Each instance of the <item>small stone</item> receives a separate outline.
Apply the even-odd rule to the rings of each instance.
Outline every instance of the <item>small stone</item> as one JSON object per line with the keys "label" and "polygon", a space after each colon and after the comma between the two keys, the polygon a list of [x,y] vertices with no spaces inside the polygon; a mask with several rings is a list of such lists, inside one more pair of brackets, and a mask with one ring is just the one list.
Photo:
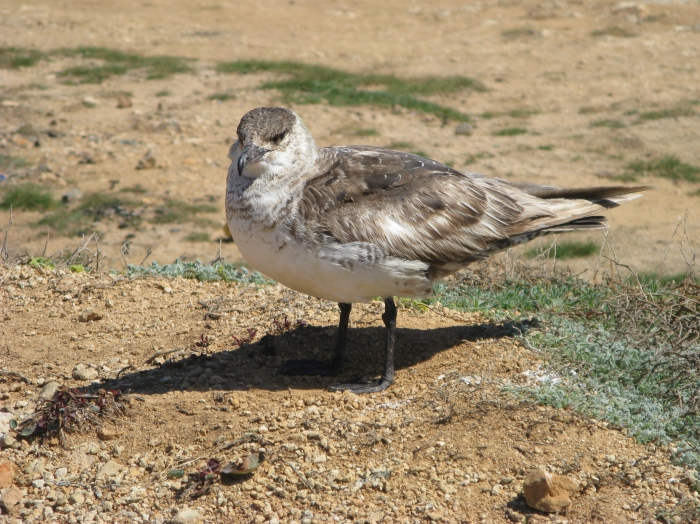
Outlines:
{"label": "small stone", "polygon": [[466,136],[470,136],[472,135],[474,130],[473,126],[467,123],[460,123],[455,129],[455,134],[457,135]]}
{"label": "small stone", "polygon": [[144,156],[138,162],[136,166],[136,170],[151,169],[156,167],[157,163],[154,152],[149,149]]}
{"label": "small stone", "polygon": [[494,484],[491,490],[491,494],[494,495],[498,495],[502,492],[503,488],[500,484]]}
{"label": "small stone", "polygon": [[173,524],[193,524],[201,522],[204,519],[201,513],[194,509],[185,507],[178,510],[175,516],[169,521]]}
{"label": "small stone", "polygon": [[125,96],[119,96],[117,100],[117,108],[129,108],[133,106],[132,102],[130,98]]}
{"label": "small stone", "polygon": [[98,377],[98,372],[93,368],[89,367],[84,364],[80,363],[73,368],[72,374],[73,378],[77,380],[90,380],[94,379]]}
{"label": "small stone", "polygon": [[72,203],[77,201],[83,198],[84,194],[79,188],[75,187],[70,187],[62,196],[62,202],[67,203]]}
{"label": "small stone", "polygon": [[11,487],[13,483],[14,471],[14,464],[9,461],[0,461],[0,489],[5,488]]}
{"label": "small stone", "polygon": [[76,492],[69,495],[68,499],[69,503],[73,504],[74,505],[82,505],[85,501],[85,497],[82,493]]}
{"label": "small stone", "polygon": [[23,499],[24,495],[21,490],[14,486],[0,491],[0,505],[4,507],[8,512],[12,508]]}
{"label": "small stone", "polygon": [[570,497],[573,492],[578,489],[578,483],[564,476],[550,473],[542,469],[537,469],[530,472],[523,482],[523,489],[527,503],[530,507],[544,512],[557,513],[564,511],[571,505],[571,501]]}
{"label": "small stone", "polygon": [[43,488],[45,484],[45,481],[42,479],[37,479],[32,482],[32,486],[36,488]]}
{"label": "small stone", "polygon": [[105,316],[103,314],[91,308],[88,308],[81,313],[78,318],[78,322],[99,321]]}
{"label": "small stone", "polygon": [[54,514],[53,509],[49,506],[45,506],[43,510],[42,515],[44,520],[50,520],[53,518]]}
{"label": "small stone", "polygon": [[95,478],[99,481],[118,476],[122,466],[114,461],[108,461],[97,473]]}
{"label": "small stone", "polygon": [[52,400],[57,392],[60,386],[58,382],[54,381],[48,381],[42,388],[39,394],[39,397],[48,400]]}
{"label": "small stone", "polygon": [[4,433],[0,439],[0,448],[6,448],[13,447],[17,442],[17,441],[13,435],[14,434],[7,432],[9,433]]}
{"label": "small stone", "polygon": [[121,436],[120,432],[106,428],[100,428],[97,432],[98,437],[103,440],[113,440]]}
{"label": "small stone", "polygon": [[59,467],[61,468],[56,469],[54,473],[54,476],[57,481],[59,481],[68,476],[68,472],[67,468],[63,467]]}
{"label": "small stone", "polygon": [[610,463],[613,464],[616,462],[616,455],[612,454],[608,454],[610,455],[606,455],[605,460]]}

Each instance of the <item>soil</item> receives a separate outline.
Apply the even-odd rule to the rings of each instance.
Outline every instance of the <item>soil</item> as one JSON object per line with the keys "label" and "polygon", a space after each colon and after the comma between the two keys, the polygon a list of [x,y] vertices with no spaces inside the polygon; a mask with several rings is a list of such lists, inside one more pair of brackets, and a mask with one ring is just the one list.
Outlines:
{"label": "soil", "polygon": [[[359,397],[326,391],[333,379],[284,378],[275,371],[285,359],[325,354],[333,345],[338,307],[276,287],[77,274],[24,267],[0,268],[0,356],[3,369],[22,373],[30,382],[2,376],[3,404],[19,419],[32,411],[42,385],[54,379],[65,386],[90,386],[72,376],[80,362],[98,373],[94,387],[117,388],[133,395],[127,416],[107,423],[119,436],[102,442],[92,427],[66,436],[66,441],[22,440],[0,452],[0,458],[15,462],[14,482],[24,497],[6,521],[121,522],[183,520],[188,505],[208,522],[521,522],[646,522],[692,496],[690,474],[668,463],[668,449],[637,445],[621,431],[571,413],[521,402],[502,388],[536,380],[540,355],[516,342],[499,326],[480,326],[484,319],[441,310],[400,309],[397,383],[384,393]],[[57,74],[77,59],[57,58],[18,70],[0,69],[0,154],[27,159],[30,166],[0,184],[34,180],[60,196],[75,186],[84,193],[126,194],[145,220],[133,226],[113,216],[99,217],[92,225],[108,258],[102,267],[123,269],[126,262],[214,259],[218,249],[228,262],[242,261],[234,243],[221,242],[227,153],[241,115],[253,107],[282,103],[279,94],[257,88],[269,75],[222,75],[214,70],[216,62],[240,59],[299,60],[357,72],[381,72],[402,76],[459,74],[481,80],[489,90],[436,97],[432,100],[477,116],[471,137],[454,133],[457,125],[418,113],[321,105],[294,105],[321,146],[356,143],[384,146],[398,143],[463,169],[516,180],[567,186],[606,185],[631,162],[674,154],[689,164],[700,165],[698,115],[643,120],[640,113],[695,105],[700,96],[700,11],[694,3],[536,2],[316,2],[301,0],[242,3],[35,1],[30,4],[9,0],[0,5],[0,45],[50,49],[100,46],[147,55],[175,55],[193,58],[196,72],[153,81],[137,71],[96,84],[65,85]],[[657,187],[642,199],[608,213],[616,256],[639,270],[681,271],[687,266],[678,245],[700,240],[697,184],[642,178]],[[175,497],[183,482],[166,476],[184,460],[187,473],[198,471],[210,457],[233,462],[263,447],[268,458],[250,480],[217,482],[206,497]],[[526,472],[539,465],[580,482],[568,514],[551,517],[527,508],[520,493]],[[382,335],[380,302],[353,309],[347,376],[376,373]],[[40,213],[15,211],[8,239],[10,254],[43,253],[47,231],[35,226]],[[170,199],[219,209],[165,225],[151,219]],[[76,249],[77,239],[51,232],[45,254]],[[594,267],[596,258],[571,261],[576,272]],[[494,136],[495,131],[524,126],[526,135]],[[151,169],[135,169],[150,149],[156,161]],[[110,482],[97,478],[100,469],[117,463]],[[214,300],[230,311],[204,318]],[[249,434],[248,441],[217,452],[221,445]],[[146,363],[153,354],[177,348],[183,350]],[[100,320],[78,321],[89,307]],[[618,120],[623,126],[594,125],[603,120]],[[232,95],[225,101],[209,99],[220,92]],[[132,242],[128,255],[119,253],[126,240]],[[140,185],[146,193],[119,192]],[[10,213],[0,210],[0,223],[7,224]],[[206,232],[210,241],[189,241]]]}

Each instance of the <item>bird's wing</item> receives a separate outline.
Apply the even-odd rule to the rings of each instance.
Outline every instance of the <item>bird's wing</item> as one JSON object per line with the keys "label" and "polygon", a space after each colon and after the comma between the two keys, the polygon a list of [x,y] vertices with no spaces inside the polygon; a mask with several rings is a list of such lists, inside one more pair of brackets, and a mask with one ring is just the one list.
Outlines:
{"label": "bird's wing", "polygon": [[[626,188],[604,191],[609,188],[569,190],[531,184],[519,187],[506,181],[458,171],[437,162],[412,154],[364,146],[324,148],[325,161],[322,168],[307,181],[294,223],[290,224],[293,232],[319,244],[362,242],[376,246],[389,255],[408,260],[418,260],[434,264],[466,264],[485,258],[494,252],[533,239],[549,229],[571,224],[570,229],[603,228],[604,217],[591,217],[603,209],[617,205],[614,195],[629,193],[642,188]],[[575,223],[586,217],[591,219]]]}

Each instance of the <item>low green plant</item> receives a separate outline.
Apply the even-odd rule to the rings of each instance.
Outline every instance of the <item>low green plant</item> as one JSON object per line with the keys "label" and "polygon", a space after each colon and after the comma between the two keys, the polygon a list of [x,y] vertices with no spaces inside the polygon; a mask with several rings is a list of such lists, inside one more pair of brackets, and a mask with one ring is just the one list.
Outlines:
{"label": "low green plant", "polygon": [[191,204],[177,200],[167,200],[163,207],[156,209],[156,213],[151,222],[157,224],[186,223],[192,221],[193,215],[197,215],[203,213],[213,213],[218,211],[218,207],[208,204]]}
{"label": "low green plant", "polygon": [[373,128],[361,128],[353,130],[353,135],[361,137],[365,137],[378,136],[380,135],[379,131]]}
{"label": "low green plant", "polygon": [[211,241],[210,233],[204,232],[192,232],[185,237],[184,240],[190,242],[207,242]]}
{"label": "low green plant", "polygon": [[121,193],[125,193],[144,194],[148,192],[141,184],[135,184],[137,185],[125,187],[121,189],[120,190]]}
{"label": "low green plant", "polygon": [[503,31],[501,34],[504,38],[509,39],[513,39],[527,37],[531,37],[538,36],[539,32],[534,29],[529,27],[525,27],[521,28],[516,28],[508,30]]}
{"label": "low green plant", "polygon": [[126,272],[126,276],[153,276],[173,278],[179,277],[204,281],[217,281],[250,283],[262,285],[275,283],[266,279],[259,272],[250,272],[244,264],[229,264],[222,262],[216,262],[212,264],[204,264],[199,261],[191,262],[184,262],[178,259],[174,263],[161,266],[155,261],[149,266],[142,266],[128,265]]}
{"label": "low green plant", "polygon": [[554,145],[550,144],[539,145],[538,148],[539,150],[548,151],[550,151],[554,149]]}
{"label": "low green plant", "polygon": [[164,97],[171,96],[172,94],[172,92],[166,89],[167,90],[162,90],[155,93],[155,96],[158,97]]}
{"label": "low green plant", "polygon": [[88,60],[100,60],[101,64],[89,64],[70,67],[59,72],[59,76],[66,78],[69,83],[100,83],[110,77],[123,75],[134,70],[143,69],[146,73],[146,79],[160,79],[167,78],[175,74],[191,72],[192,68],[189,60],[181,57],[165,56],[144,56],[101,47],[79,47],[58,49],[54,54],[62,56],[80,58]]}
{"label": "low green plant", "polygon": [[12,156],[13,155],[0,154],[0,170],[4,170],[13,171],[19,168],[26,167],[29,163],[24,158]]}
{"label": "low green plant", "polygon": [[520,127],[511,127],[509,128],[502,129],[495,132],[494,133],[495,136],[513,136],[527,133],[527,129]]}
{"label": "low green plant", "polygon": [[14,209],[20,209],[30,211],[46,211],[56,207],[58,205],[50,191],[45,189],[39,185],[32,183],[27,183],[10,188],[6,191],[0,201],[0,208],[5,209],[13,208]]}
{"label": "low green plant", "polygon": [[690,182],[700,182],[700,167],[683,162],[676,155],[666,155],[662,157],[648,161],[644,160],[636,160],[629,163],[626,167],[625,173],[620,178],[627,180],[634,180],[640,176],[654,176],[676,180],[684,180]]}
{"label": "low green plant", "polygon": [[475,79],[459,76],[440,77],[431,76],[408,79],[403,79],[392,75],[351,73],[323,66],[306,64],[290,61],[240,60],[221,63],[216,67],[219,73],[247,74],[252,73],[271,73],[283,76],[283,78],[263,82],[259,88],[279,90],[286,103],[312,104],[327,103],[333,106],[342,106],[371,105],[390,108],[400,107],[459,121],[469,121],[469,116],[456,110],[418,98],[420,96],[455,93],[464,90],[485,91],[484,85]]}
{"label": "low green plant", "polygon": [[599,253],[600,249],[600,245],[592,240],[585,241],[565,240],[543,248],[536,247],[528,249],[525,253],[525,256],[531,259],[545,253],[562,260],[568,260],[576,258],[585,258]]}
{"label": "low green plant", "polygon": [[613,129],[619,129],[627,127],[624,123],[618,120],[610,119],[604,119],[591,122],[590,127],[605,127]]}
{"label": "low green plant", "polygon": [[217,93],[213,94],[208,97],[209,100],[213,100],[224,101],[236,99],[237,97],[236,95],[232,93],[225,92],[223,93]]}
{"label": "low green plant", "polygon": [[669,118],[675,118],[693,116],[697,114],[695,110],[686,105],[680,105],[673,108],[669,108],[647,111],[639,113],[639,118],[642,120],[657,120]]}
{"label": "low green plant", "polygon": [[113,217],[117,217],[133,228],[140,223],[140,217],[131,210],[133,203],[129,200],[113,193],[93,193],[87,195],[74,207],[65,207],[43,216],[35,225],[40,226],[47,226],[67,236],[80,236],[91,232],[92,224]]}
{"label": "low green plant", "polygon": [[46,58],[46,54],[38,50],[25,48],[13,47],[0,47],[0,68],[5,69],[16,69],[22,67],[31,67],[41,60]]}
{"label": "low green plant", "polygon": [[625,29],[618,26],[614,26],[606,28],[592,31],[591,36],[595,37],[608,36],[624,38],[628,38],[636,36],[638,34]]}

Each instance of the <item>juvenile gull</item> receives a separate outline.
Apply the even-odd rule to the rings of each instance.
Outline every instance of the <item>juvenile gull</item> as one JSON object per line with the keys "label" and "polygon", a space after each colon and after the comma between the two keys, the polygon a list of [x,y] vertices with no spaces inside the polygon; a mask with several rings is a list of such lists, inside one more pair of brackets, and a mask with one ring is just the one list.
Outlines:
{"label": "juvenile gull", "polygon": [[237,129],[238,140],[230,148],[231,165],[228,171],[226,205],[228,227],[243,257],[256,269],[296,291],[340,303],[340,321],[334,356],[329,362],[306,359],[287,362],[280,372],[295,375],[337,375],[343,370],[348,323],[352,303],[383,297],[386,308],[382,318],[386,328],[384,371],[379,379],[340,384],[332,388],[362,393],[382,391],[393,382],[396,311],[393,296],[417,298],[430,295],[434,285],[447,276],[497,252],[546,234],[606,228],[605,218],[598,213],[637,198],[645,187],[611,186],[567,189],[533,184],[520,184],[460,171],[416,155],[368,146],[353,146],[318,148],[299,116],[284,107],[260,107],[243,116]]}

